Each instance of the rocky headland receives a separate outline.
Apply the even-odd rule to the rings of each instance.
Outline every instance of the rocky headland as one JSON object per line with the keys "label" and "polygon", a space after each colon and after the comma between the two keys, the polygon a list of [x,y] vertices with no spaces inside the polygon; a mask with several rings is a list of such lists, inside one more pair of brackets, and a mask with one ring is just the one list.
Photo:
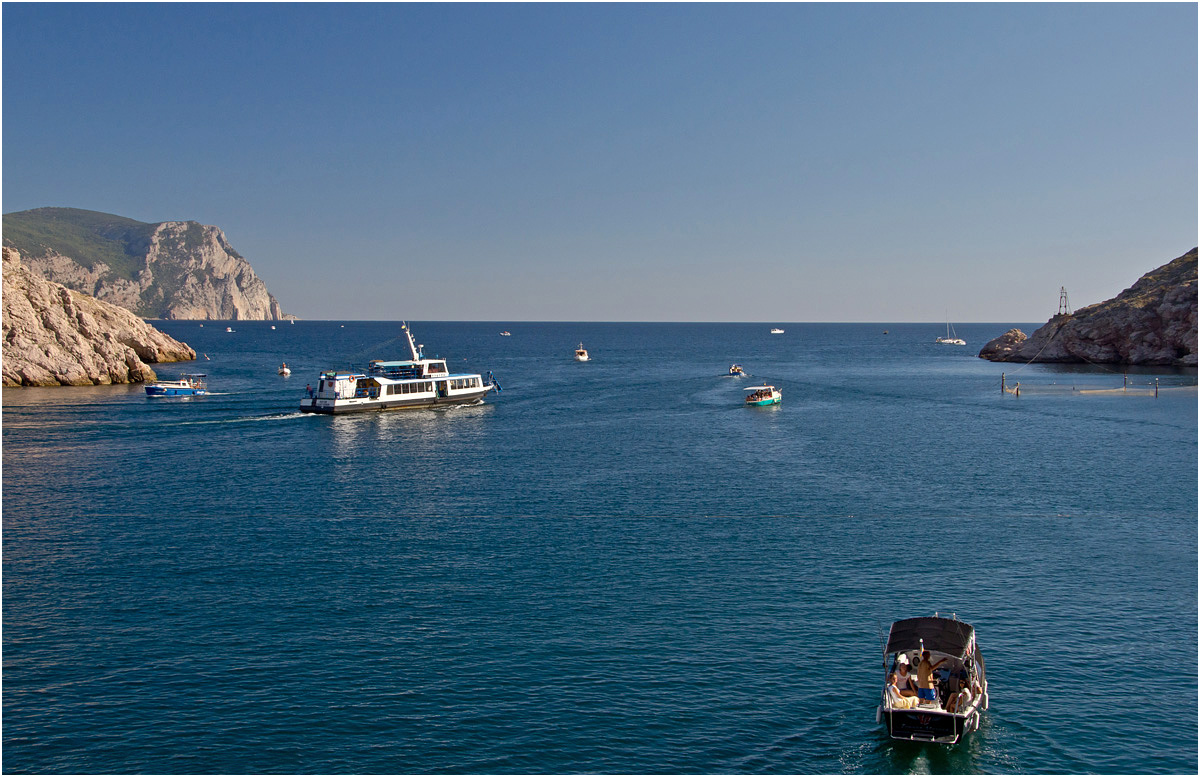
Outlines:
{"label": "rocky headland", "polygon": [[280,305],[247,261],[232,248],[221,229],[191,221],[173,221],[151,224],[109,214],[69,208],[40,208],[3,215],[4,245],[19,250],[28,269],[53,282],[131,311],[143,318],[216,320],[284,320]]}
{"label": "rocky headland", "polygon": [[195,360],[195,350],[157,330],[128,310],[96,299],[47,280],[23,266],[19,252],[9,247],[3,247],[2,344],[3,386],[89,385],[154,381],[156,376],[149,363]]}
{"label": "rocky headland", "polygon": [[987,343],[979,353],[980,358],[1001,362],[1089,363],[1158,366],[1197,366],[1197,248],[1148,273],[1113,299],[1083,308],[1071,314],[1057,315],[1028,337],[1019,329],[1013,329]]}

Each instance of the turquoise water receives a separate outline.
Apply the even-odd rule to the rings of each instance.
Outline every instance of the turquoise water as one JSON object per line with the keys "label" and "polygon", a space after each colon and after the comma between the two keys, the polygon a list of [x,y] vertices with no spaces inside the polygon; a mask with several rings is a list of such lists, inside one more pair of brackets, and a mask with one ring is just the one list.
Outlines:
{"label": "turquoise water", "polygon": [[[161,322],[209,359],[159,369],[160,377],[206,370],[214,395],[189,399],[147,399],[140,386],[3,391],[3,770],[8,773],[578,773],[903,773],[907,772],[1194,773],[1197,768],[1197,405],[1195,372],[1139,371],[1129,381],[1143,390],[1159,378],[1160,395],[1080,392],[1124,385],[1112,370],[990,364],[975,358],[979,346],[1011,325],[961,325],[968,348],[933,345],[945,325],[787,325],[779,337],[762,324],[414,323],[417,340],[461,370],[493,371],[505,390],[482,406],[328,418],[297,413],[304,389],[321,370],[405,353],[393,322],[301,322],[271,330],[265,322]],[[894,618],[952,612],[976,626],[992,689],[982,729],[955,748],[892,743],[873,719],[881,680],[879,635]],[[784,390],[780,406],[743,408],[740,387],[766,381]],[[1023,385],[1021,398],[1000,394],[1000,372]],[[745,365],[749,379],[724,376],[733,361]],[[581,340],[594,361],[571,360]]]}

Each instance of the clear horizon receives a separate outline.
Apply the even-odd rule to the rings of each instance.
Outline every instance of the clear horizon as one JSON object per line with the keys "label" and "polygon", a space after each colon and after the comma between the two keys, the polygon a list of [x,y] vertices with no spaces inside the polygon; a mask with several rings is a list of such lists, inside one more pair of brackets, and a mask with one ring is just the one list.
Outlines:
{"label": "clear horizon", "polygon": [[1110,298],[1197,244],[1197,9],[1195,4],[109,4],[4,4],[4,213],[43,207],[79,207],[148,222],[191,220],[220,227],[288,312],[306,320],[676,323],[983,323],[1049,320],[1065,285],[1075,310]]}

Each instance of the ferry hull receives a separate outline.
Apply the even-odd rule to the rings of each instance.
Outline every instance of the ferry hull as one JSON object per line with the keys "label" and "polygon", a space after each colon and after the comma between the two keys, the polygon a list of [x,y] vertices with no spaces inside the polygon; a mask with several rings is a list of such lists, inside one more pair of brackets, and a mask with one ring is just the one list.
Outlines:
{"label": "ferry hull", "polygon": [[380,399],[341,399],[337,400],[314,398],[305,398],[300,405],[300,411],[306,413],[337,415],[353,413],[392,410],[417,409],[441,406],[472,404],[482,401],[492,387],[488,386],[482,390],[457,394],[446,397],[426,397],[403,399],[396,398]]}

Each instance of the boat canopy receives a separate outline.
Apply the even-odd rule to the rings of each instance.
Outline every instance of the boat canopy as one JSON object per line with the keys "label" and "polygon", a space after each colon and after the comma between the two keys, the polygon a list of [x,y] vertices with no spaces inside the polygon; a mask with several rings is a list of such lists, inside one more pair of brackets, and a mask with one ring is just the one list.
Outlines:
{"label": "boat canopy", "polygon": [[891,627],[885,653],[892,653],[920,649],[923,640],[924,648],[961,659],[965,658],[974,649],[974,630],[972,626],[956,619],[939,617],[917,617],[894,622]]}
{"label": "boat canopy", "polygon": [[776,387],[769,385],[763,385],[761,386],[754,386],[744,387],[743,390],[744,391],[750,392],[758,390],[772,390]]}

